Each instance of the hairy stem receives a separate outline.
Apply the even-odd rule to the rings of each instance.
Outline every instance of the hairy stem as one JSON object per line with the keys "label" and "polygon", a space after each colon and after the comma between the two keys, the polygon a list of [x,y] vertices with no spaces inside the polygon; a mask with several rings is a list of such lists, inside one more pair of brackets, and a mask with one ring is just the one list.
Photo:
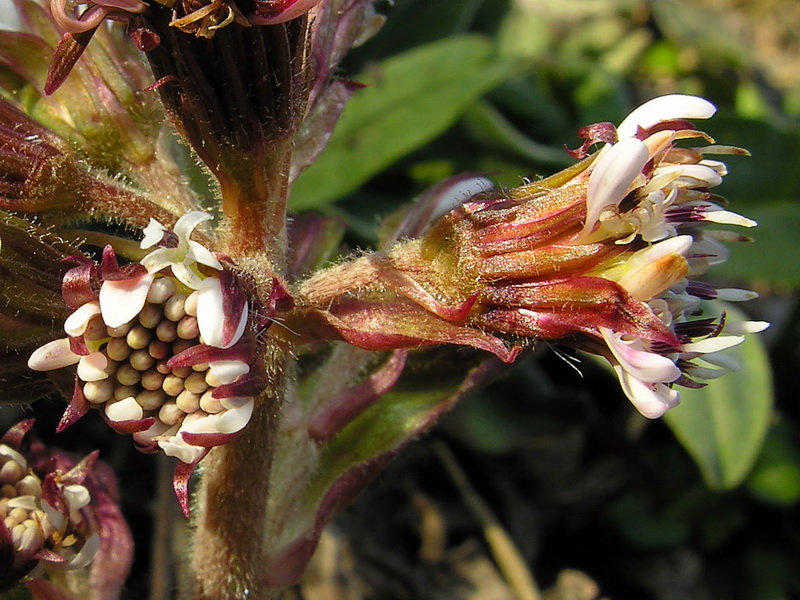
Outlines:
{"label": "hairy stem", "polygon": [[266,562],[265,541],[259,533],[264,530],[277,416],[284,389],[283,365],[287,357],[287,349],[274,345],[267,349],[266,361],[270,383],[265,391],[257,398],[251,420],[241,436],[231,443],[213,449],[203,462],[204,471],[196,509],[196,529],[193,546],[191,591],[188,597],[194,600],[266,600],[272,596],[265,583],[264,566]]}

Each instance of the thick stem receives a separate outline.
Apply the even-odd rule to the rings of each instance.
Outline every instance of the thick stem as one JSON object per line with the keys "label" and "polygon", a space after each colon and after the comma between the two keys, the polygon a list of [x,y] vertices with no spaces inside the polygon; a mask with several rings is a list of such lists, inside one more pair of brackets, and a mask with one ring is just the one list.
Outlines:
{"label": "thick stem", "polygon": [[225,246],[233,258],[250,255],[266,255],[272,268],[281,274],[286,260],[287,247],[286,214],[289,192],[288,178],[291,159],[291,142],[275,143],[268,156],[262,161],[253,161],[251,172],[232,179],[223,173],[218,174],[222,196],[222,209],[227,219],[228,233]]}
{"label": "thick stem", "polygon": [[251,420],[241,436],[231,443],[213,449],[203,462],[203,475],[196,509],[196,528],[193,546],[191,589],[188,598],[195,600],[265,600],[271,597],[265,584],[264,567],[266,563],[265,541],[260,533],[264,530],[277,416],[284,389],[283,365],[288,355],[284,347],[272,346],[267,350],[266,359],[270,384],[257,399]]}

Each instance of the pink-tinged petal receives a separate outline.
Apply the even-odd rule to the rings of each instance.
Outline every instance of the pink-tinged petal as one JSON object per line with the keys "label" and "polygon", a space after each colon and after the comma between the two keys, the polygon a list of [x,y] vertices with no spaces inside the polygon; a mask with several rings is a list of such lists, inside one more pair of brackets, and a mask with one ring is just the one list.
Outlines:
{"label": "pink-tinged petal", "polygon": [[105,413],[109,420],[114,422],[135,421],[141,420],[144,416],[143,409],[136,401],[133,396],[119,400],[106,403],[105,408]]}
{"label": "pink-tinged petal", "polygon": [[235,381],[231,383],[221,385],[213,389],[211,393],[213,398],[220,399],[236,397],[240,396],[247,397],[252,397],[258,395],[264,388],[266,383],[264,373],[251,372],[241,376]]}
{"label": "pink-tinged petal", "polygon": [[167,361],[167,366],[171,369],[190,366],[218,361],[229,360],[249,361],[253,357],[254,347],[249,343],[243,342],[228,348],[224,349],[202,344],[195,345],[174,356]]}
{"label": "pink-tinged petal", "polygon": [[[204,280],[198,291],[198,324],[203,343],[220,348],[228,348],[235,344],[241,337],[247,322],[248,311],[245,303],[241,314],[226,315],[223,304],[223,293],[220,280],[210,276]],[[232,332],[231,326],[236,327]]]}
{"label": "pink-tinged petal", "polygon": [[106,423],[116,432],[125,435],[132,434],[149,429],[156,420],[155,417],[146,417],[136,420],[131,420],[113,421],[103,412],[101,412],[101,416]]}
{"label": "pink-tinged petal", "polygon": [[680,375],[680,370],[671,359],[644,349],[641,340],[635,338],[631,340],[623,340],[622,335],[602,327],[599,330],[609,349],[624,369],[634,377],[646,382],[670,382],[676,380]]}
{"label": "pink-tinged petal", "polygon": [[245,362],[237,360],[228,360],[224,361],[216,361],[209,363],[209,369],[218,380],[223,384],[229,384],[234,382],[241,376],[247,374],[250,370],[250,366]]}
{"label": "pink-tinged petal", "polygon": [[210,250],[201,244],[192,240],[188,240],[189,252],[186,258],[190,258],[197,262],[218,270],[222,270],[223,266]]}
{"label": "pink-tinged petal", "polygon": [[619,139],[634,137],[637,133],[639,128],[644,129],[649,129],[660,122],[681,119],[704,119],[712,117],[716,111],[716,107],[705,99],[695,96],[675,94],[658,97],[649,101],[632,111],[617,128]]}
{"label": "pink-tinged petal", "polygon": [[71,350],[70,341],[67,337],[62,339],[54,340],[40,347],[33,352],[28,360],[28,366],[31,370],[38,371],[48,371],[58,369],[76,364],[81,359],[80,355],[76,354]]}
{"label": "pink-tinged petal", "polygon": [[634,138],[626,138],[608,148],[602,153],[589,178],[587,194],[587,212],[586,221],[581,236],[590,232],[594,227],[603,211],[610,206],[618,206],[627,193],[628,189],[642,170],[649,159],[647,147],[643,142]]}
{"label": "pink-tinged petal", "polygon": [[[73,596],[69,594],[45,578],[40,576],[25,582],[25,585],[35,600],[75,600]],[[55,553],[50,553],[58,557]]]}
{"label": "pink-tinged petal", "polygon": [[[224,317],[221,347],[229,347],[237,342],[243,334],[249,315],[248,299],[237,276],[230,271],[226,270],[219,273],[219,279]],[[271,292],[271,298],[276,291],[274,283]]]}
{"label": "pink-tinged petal", "polygon": [[77,373],[79,379],[85,382],[98,381],[109,378],[105,370],[108,364],[107,356],[100,352],[93,352],[85,356],[82,356],[78,364]]}
{"label": "pink-tinged petal", "polygon": [[104,281],[99,294],[101,311],[104,321],[108,327],[119,327],[130,321],[141,311],[144,306],[150,286],[155,276],[147,272],[138,278],[113,281]]}
{"label": "pink-tinged petal", "polygon": [[662,383],[652,384],[644,383],[628,373],[620,366],[614,367],[623,390],[636,409],[647,418],[654,419],[660,417],[668,410],[680,404],[680,394]]}
{"label": "pink-tinged petal", "polygon": [[76,310],[65,320],[64,327],[65,332],[70,336],[79,336],[84,333],[89,323],[94,316],[99,315],[101,311],[99,302],[93,301],[81,306]]}
{"label": "pink-tinged petal", "polygon": [[148,225],[143,230],[144,236],[140,244],[140,249],[146,249],[155,246],[161,242],[164,236],[164,232],[168,229],[151,217]]}

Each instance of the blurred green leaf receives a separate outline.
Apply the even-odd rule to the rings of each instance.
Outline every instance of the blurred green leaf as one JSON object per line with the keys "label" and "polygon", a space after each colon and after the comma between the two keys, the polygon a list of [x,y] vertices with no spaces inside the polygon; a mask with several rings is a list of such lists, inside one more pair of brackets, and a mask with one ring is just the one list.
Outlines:
{"label": "blurred green leaf", "polygon": [[312,505],[318,501],[330,485],[345,472],[385,453],[395,451],[421,432],[451,401],[460,383],[460,379],[430,380],[427,385],[399,386],[387,394],[347,426],[324,446],[317,477],[313,479],[305,495]]}
{"label": "blurred green leaf", "polygon": [[730,246],[731,254],[726,263],[715,268],[715,274],[738,280],[765,282],[771,284],[781,284],[795,287],[800,286],[800,260],[776,260],[776,257],[796,256],[798,245],[798,231],[800,231],[800,207],[793,203],[782,203],[752,208],[742,212],[759,223],[759,227],[746,233],[756,239],[755,244],[738,244]]}
{"label": "blurred green leaf", "polygon": [[[742,365],[739,371],[729,373],[700,389],[681,389],[682,404],[667,413],[664,418],[676,436],[696,462],[709,488],[720,490],[731,489],[740,484],[750,471],[762,446],[773,407],[773,394],[772,375],[765,348],[757,335],[749,335],[744,342],[728,352]],[[726,307],[729,323],[746,319],[741,312],[730,307]]]}
{"label": "blurred green leaf", "polygon": [[563,167],[575,162],[563,149],[541,144],[531,139],[511,124],[509,120],[489,102],[479,101],[472,105],[468,110],[465,122],[469,132],[473,137],[487,147],[512,153],[512,154],[535,163]]}
{"label": "blurred green leaf", "polygon": [[517,61],[499,59],[489,41],[479,36],[460,36],[432,43],[389,59],[375,66],[358,79],[368,86],[354,95],[336,129],[329,145],[314,165],[301,175],[294,187],[291,204],[294,210],[320,208],[355,190],[374,175],[443,132],[478,98],[510,77],[517,69]]}
{"label": "blurred green leaf", "polygon": [[792,505],[800,500],[800,449],[797,443],[797,434],[787,422],[779,422],[770,429],[753,471],[747,481],[747,487],[750,492],[759,499],[772,504],[783,505]]}
{"label": "blurred green leaf", "polygon": [[689,533],[689,526],[686,521],[653,514],[642,504],[641,499],[633,494],[626,494],[609,507],[611,515],[617,523],[622,533],[636,546],[647,548],[658,548],[672,546],[685,540]]}

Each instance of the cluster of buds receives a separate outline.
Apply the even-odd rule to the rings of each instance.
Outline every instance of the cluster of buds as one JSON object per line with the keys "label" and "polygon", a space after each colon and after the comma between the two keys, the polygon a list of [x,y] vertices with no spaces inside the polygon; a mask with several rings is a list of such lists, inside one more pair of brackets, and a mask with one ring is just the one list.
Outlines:
{"label": "cluster of buds", "polygon": [[41,477],[35,472],[21,448],[23,439],[34,422],[25,421],[12,428],[0,441],[0,591],[22,578],[34,579],[48,571],[82,569],[92,561],[100,548],[100,537],[92,525],[92,520],[86,512],[91,500],[90,492],[83,484],[96,458],[96,454],[91,454],[67,472],[57,470],[48,472]]}
{"label": "cluster of buds", "polygon": [[63,430],[92,407],[100,409],[106,421],[120,433],[130,433],[143,450],[160,449],[190,465],[202,458],[209,447],[223,444],[237,435],[251,418],[255,395],[262,385],[255,362],[255,337],[248,329],[250,313],[247,294],[235,273],[203,245],[189,238],[196,226],[212,217],[206,213],[194,210],[180,218],[172,231],[152,219],[140,244],[143,249],[158,246],[139,262],[119,266],[113,248],[106,245],[100,266],[90,261],[67,272],[62,285],[63,300],[75,311],[66,319],[64,329],[69,336],[47,343],[32,354],[28,364],[32,370],[46,371],[78,364],[73,397],[60,425]]}
{"label": "cluster of buds", "polygon": [[[677,386],[698,387],[738,365],[721,352],[743,341],[743,334],[760,331],[768,325],[761,322],[730,323],[705,308],[703,300],[739,301],[756,297],[752,291],[716,288],[696,279],[728,257],[724,242],[750,239],[730,231],[707,227],[718,224],[752,227],[756,223],[726,209],[710,189],[720,184],[727,167],[712,156],[722,154],[747,154],[741,149],[717,145],[687,120],[712,117],[716,108],[704,99],[672,94],[641,105],[617,127],[607,122],[582,129],[585,145],[574,153],[584,160],[554,176],[518,188],[477,193],[434,223],[422,237],[401,243],[387,251],[313,277],[304,288],[313,304],[327,307],[318,314],[343,338],[363,347],[376,349],[448,341],[489,350],[507,362],[514,359],[516,350],[535,340],[552,340],[604,356],[612,364],[627,396],[644,416],[654,419],[679,402]],[[357,294],[336,295],[335,277],[346,282]],[[701,138],[710,144],[699,148],[679,146],[677,141]],[[600,142],[604,147],[587,158],[587,149]],[[368,281],[381,281],[382,291]]]}

